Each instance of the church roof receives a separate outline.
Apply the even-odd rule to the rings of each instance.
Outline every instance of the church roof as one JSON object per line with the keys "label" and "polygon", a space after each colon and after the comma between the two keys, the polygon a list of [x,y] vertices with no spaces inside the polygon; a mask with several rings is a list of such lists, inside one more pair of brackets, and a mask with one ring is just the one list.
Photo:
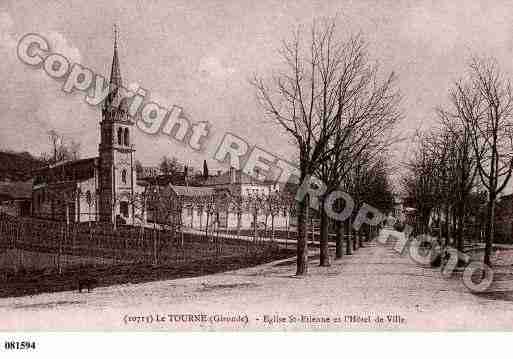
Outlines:
{"label": "church roof", "polygon": [[40,172],[47,171],[51,169],[58,169],[74,167],[79,166],[90,165],[94,165],[95,161],[99,158],[97,157],[93,157],[89,158],[74,160],[67,160],[58,162],[38,169],[36,172]]}
{"label": "church roof", "polygon": [[97,157],[83,159],[70,161],[64,161],[48,166],[39,169],[34,172],[35,179],[33,184],[38,184],[42,182],[59,182],[72,180],[76,181],[85,180],[94,177],[94,169],[98,159]]}
{"label": "church roof", "polygon": [[31,199],[32,193],[32,180],[25,182],[0,182],[0,198],[7,199]]}

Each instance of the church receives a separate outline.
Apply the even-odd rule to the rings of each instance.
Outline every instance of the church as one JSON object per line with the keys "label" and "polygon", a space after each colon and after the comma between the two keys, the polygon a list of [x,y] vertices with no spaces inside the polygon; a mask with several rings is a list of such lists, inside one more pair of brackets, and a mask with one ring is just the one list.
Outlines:
{"label": "church", "polygon": [[143,205],[140,200],[144,187],[137,185],[135,159],[135,147],[132,140],[134,124],[128,113],[128,104],[125,98],[120,102],[122,81],[118,53],[117,34],[114,41],[114,50],[110,78],[110,92],[104,102],[101,112],[99,153],[97,157],[56,163],[34,172],[32,192],[32,215],[39,218],[77,222],[97,221],[114,223],[114,221],[129,224],[145,222]]}

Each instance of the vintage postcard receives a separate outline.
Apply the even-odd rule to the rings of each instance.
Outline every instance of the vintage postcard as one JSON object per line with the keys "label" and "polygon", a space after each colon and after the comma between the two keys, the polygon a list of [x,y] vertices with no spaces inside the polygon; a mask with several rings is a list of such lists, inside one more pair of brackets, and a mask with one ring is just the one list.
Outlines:
{"label": "vintage postcard", "polygon": [[[513,7],[506,1],[216,1],[125,1],[5,0],[0,3],[0,74],[3,86],[0,104],[0,326],[1,332],[54,331],[267,331],[511,331],[513,316]],[[6,339],[1,351],[32,350],[38,343]]]}

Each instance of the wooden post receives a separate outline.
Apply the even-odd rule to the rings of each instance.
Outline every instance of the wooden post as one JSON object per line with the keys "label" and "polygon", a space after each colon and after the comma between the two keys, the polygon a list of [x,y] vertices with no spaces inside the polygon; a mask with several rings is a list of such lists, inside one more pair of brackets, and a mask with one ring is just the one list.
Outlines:
{"label": "wooden post", "polygon": [[154,228],[153,245],[153,265],[157,265],[157,235],[156,222],[154,222]]}
{"label": "wooden post", "polygon": [[311,236],[311,243],[313,246],[314,242],[314,238],[315,240],[314,233],[314,228],[313,217],[311,217],[310,220]]}
{"label": "wooden post", "polygon": [[290,218],[290,212],[288,212],[286,216],[286,237],[285,248],[287,248],[289,238],[289,234]]}
{"label": "wooden post", "polygon": [[209,238],[208,234],[209,218],[209,212],[207,208],[206,215],[206,221],[205,232],[206,240],[210,239]]}
{"label": "wooden post", "polygon": [[253,220],[254,238],[254,242],[256,242],[257,238],[257,221],[256,206],[253,211]]}
{"label": "wooden post", "polygon": [[64,227],[61,227],[61,234],[57,237],[59,237],[58,250],[57,261],[57,265],[58,273],[61,274],[62,274],[61,260],[62,242],[64,235],[64,231],[65,231]]}
{"label": "wooden post", "polygon": [[241,225],[242,215],[241,211],[238,208],[237,213],[237,238],[240,238]]}
{"label": "wooden post", "polygon": [[271,223],[272,221],[271,225],[272,229],[271,230],[271,242],[275,241],[274,240],[275,233],[274,224],[274,213],[271,217]]}
{"label": "wooden post", "polygon": [[[19,258],[18,268],[24,267],[23,266],[23,250],[20,245],[19,247],[18,245],[18,260]],[[19,243],[20,241],[20,231],[21,223],[18,223],[18,225],[16,229],[16,242]]]}

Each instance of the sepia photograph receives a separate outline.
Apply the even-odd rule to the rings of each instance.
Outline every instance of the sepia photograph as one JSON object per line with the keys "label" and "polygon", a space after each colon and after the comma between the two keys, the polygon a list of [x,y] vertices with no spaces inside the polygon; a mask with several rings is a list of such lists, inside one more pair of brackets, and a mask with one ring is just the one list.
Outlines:
{"label": "sepia photograph", "polygon": [[3,85],[0,98],[0,329],[0,352],[38,351],[38,336],[18,337],[6,333],[49,332],[321,332],[425,332],[512,331],[513,322],[513,4],[507,1],[369,1],[272,0],[252,1],[114,0],[65,1],[5,0],[0,1],[0,74]]}

